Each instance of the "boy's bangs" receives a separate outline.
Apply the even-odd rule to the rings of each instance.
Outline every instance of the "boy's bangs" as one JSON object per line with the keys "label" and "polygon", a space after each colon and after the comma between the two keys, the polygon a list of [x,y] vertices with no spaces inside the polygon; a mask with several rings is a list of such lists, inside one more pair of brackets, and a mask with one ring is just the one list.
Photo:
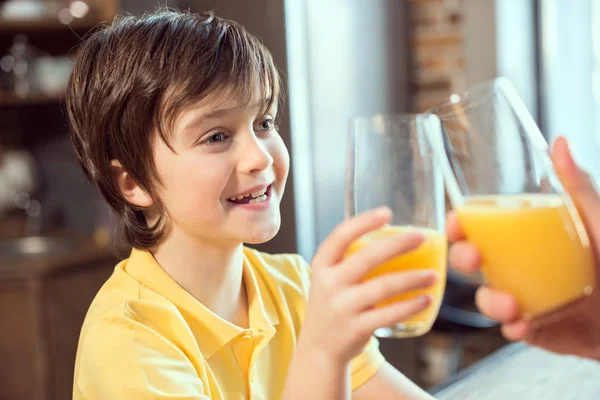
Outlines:
{"label": "boy's bangs", "polygon": [[[200,41],[187,41],[196,44],[187,49],[183,60],[172,60],[179,66],[176,70],[178,74],[168,79],[171,83],[165,91],[165,95],[159,110],[155,115],[155,126],[163,140],[171,147],[169,139],[173,136],[176,119],[185,109],[215,95],[215,100],[226,101],[232,96],[242,105],[246,107],[259,105],[261,113],[265,113],[278,104],[280,95],[280,78],[269,51],[255,38],[237,31],[235,26],[229,26],[229,30],[225,28],[209,53],[203,48]],[[200,29],[192,34],[202,34]]]}

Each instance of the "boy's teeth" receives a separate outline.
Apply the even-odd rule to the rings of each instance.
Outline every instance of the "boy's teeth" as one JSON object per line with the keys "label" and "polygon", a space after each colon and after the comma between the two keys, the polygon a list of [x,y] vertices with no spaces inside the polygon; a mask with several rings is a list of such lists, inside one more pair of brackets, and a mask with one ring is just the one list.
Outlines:
{"label": "boy's teeth", "polygon": [[252,196],[252,199],[248,202],[253,203],[261,202],[265,200],[267,196],[266,195],[267,188],[264,189],[256,192],[253,192],[243,195],[234,196],[229,198],[229,200],[234,201],[239,200]]}
{"label": "boy's teeth", "polygon": [[267,189],[266,188],[260,191],[254,192],[251,193],[251,194],[253,198],[256,198],[265,194]]}
{"label": "boy's teeth", "polygon": [[249,201],[250,204],[255,203],[259,203],[264,201],[268,198],[267,197],[264,193],[263,195],[260,195],[260,197],[254,198]]}

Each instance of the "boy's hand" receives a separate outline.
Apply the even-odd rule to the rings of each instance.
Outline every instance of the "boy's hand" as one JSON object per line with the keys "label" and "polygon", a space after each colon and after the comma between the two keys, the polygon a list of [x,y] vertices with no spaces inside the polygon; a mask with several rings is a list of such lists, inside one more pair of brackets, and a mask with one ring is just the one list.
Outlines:
{"label": "boy's hand", "polygon": [[[595,291],[590,295],[554,313],[530,322],[519,319],[516,300],[508,294],[485,287],[480,288],[476,295],[477,306],[485,315],[502,323],[502,332],[508,340],[524,340],[533,345],[561,354],[571,354],[600,360],[600,285],[597,284]],[[600,198],[589,176],[576,165],[572,157],[565,139],[560,137],[555,143],[552,157],[556,172],[578,209],[593,247],[597,270],[597,279],[600,283],[600,212]],[[476,248],[465,239],[456,214],[450,214],[447,221],[448,239],[455,244],[451,247],[449,260],[451,265],[460,271],[470,273],[475,271],[480,267],[481,259]]]}
{"label": "boy's hand", "polygon": [[363,235],[381,227],[391,220],[391,211],[385,207],[365,213],[341,223],[319,248],[313,260],[311,290],[305,320],[300,337],[302,345],[313,350],[318,354],[325,355],[337,365],[343,365],[359,354],[375,330],[379,328],[392,326],[423,310],[430,302],[429,297],[421,297],[396,303],[382,308],[374,308],[375,304],[405,292],[428,287],[434,283],[436,278],[433,271],[413,271],[386,274],[363,282],[365,274],[386,261],[416,248],[424,241],[423,235],[416,233],[409,233],[377,241],[345,259],[344,255],[351,243]]}

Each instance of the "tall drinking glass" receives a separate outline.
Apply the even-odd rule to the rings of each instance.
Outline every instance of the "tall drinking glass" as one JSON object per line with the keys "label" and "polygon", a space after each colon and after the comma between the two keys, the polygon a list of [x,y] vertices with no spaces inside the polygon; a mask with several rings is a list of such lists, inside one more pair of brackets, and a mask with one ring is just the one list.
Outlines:
{"label": "tall drinking glass", "polygon": [[425,115],[377,115],[370,117],[360,117],[351,119],[351,131],[348,150],[348,159],[346,183],[346,215],[351,216],[381,206],[387,206],[394,212],[391,224],[360,238],[350,246],[347,255],[351,254],[375,241],[404,232],[417,230],[425,235],[425,242],[416,250],[388,261],[371,272],[366,279],[393,272],[426,269],[436,270],[439,278],[431,288],[413,291],[388,300],[380,306],[426,294],[430,295],[432,302],[425,310],[392,327],[377,330],[375,334],[381,337],[413,337],[427,333],[431,328],[438,314],[445,286],[446,274],[447,243],[444,233],[445,196],[441,169],[434,161],[432,149],[425,132]]}
{"label": "tall drinking glass", "polygon": [[522,318],[529,319],[551,312],[592,292],[596,284],[595,270],[589,240],[576,208],[568,194],[563,189],[552,166],[547,144],[524,104],[508,80],[500,78],[476,86],[462,95],[452,95],[449,100],[429,111],[435,116],[427,120],[437,131],[434,146],[442,164],[447,188],[467,239],[477,246],[482,256],[482,273],[491,287],[510,293],[516,298]]}

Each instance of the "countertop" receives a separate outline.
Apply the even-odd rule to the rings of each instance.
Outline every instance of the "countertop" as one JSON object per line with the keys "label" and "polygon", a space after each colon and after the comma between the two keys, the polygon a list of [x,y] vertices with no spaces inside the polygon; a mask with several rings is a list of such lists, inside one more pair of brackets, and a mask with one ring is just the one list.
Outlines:
{"label": "countertop", "polygon": [[521,343],[506,346],[460,373],[454,378],[430,391],[437,399],[480,400],[600,400],[600,363],[591,360],[570,356],[561,356]]}

